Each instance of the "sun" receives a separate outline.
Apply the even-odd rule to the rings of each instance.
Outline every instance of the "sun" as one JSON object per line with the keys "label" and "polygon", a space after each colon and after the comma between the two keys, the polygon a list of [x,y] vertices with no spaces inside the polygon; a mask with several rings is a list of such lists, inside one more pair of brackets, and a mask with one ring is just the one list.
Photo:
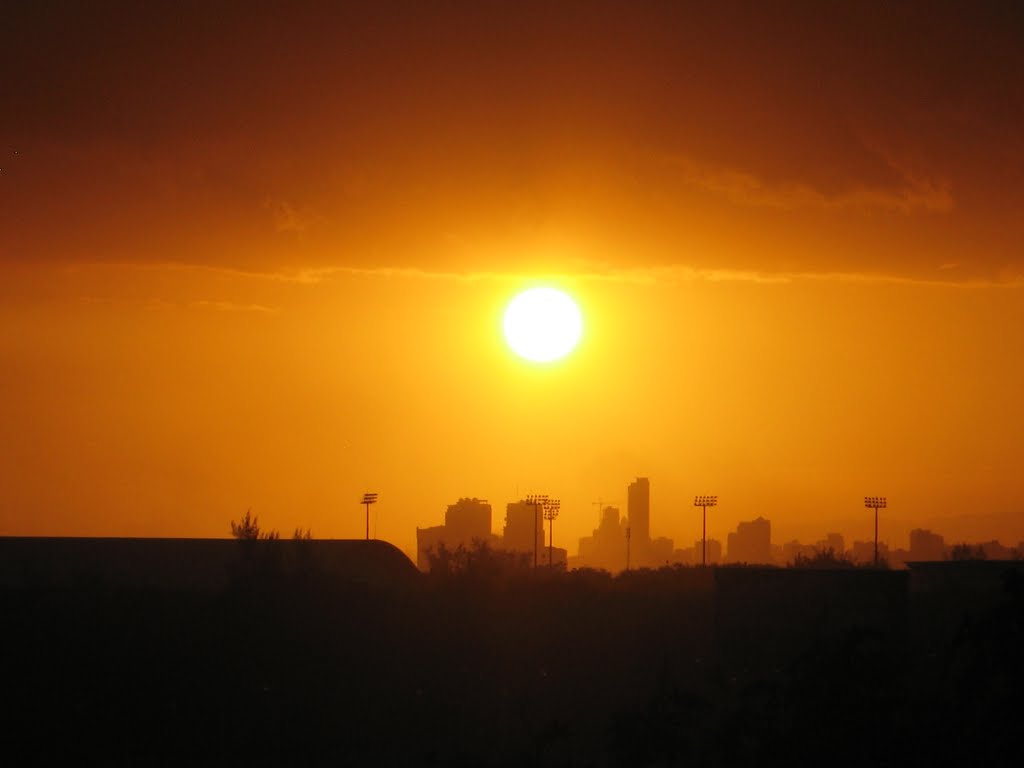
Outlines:
{"label": "sun", "polygon": [[506,342],[515,353],[529,361],[541,363],[555,361],[569,354],[576,346],[582,334],[582,317],[578,306],[565,292],[549,287],[536,287],[518,294],[509,304],[505,312],[503,325]]}

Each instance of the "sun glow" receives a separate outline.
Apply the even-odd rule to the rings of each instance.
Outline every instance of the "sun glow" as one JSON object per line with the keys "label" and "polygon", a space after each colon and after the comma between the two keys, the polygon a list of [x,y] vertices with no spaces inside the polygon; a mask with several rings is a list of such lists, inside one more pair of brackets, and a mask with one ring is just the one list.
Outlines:
{"label": "sun glow", "polygon": [[518,294],[509,304],[504,315],[504,334],[509,347],[520,356],[533,362],[551,362],[566,356],[575,348],[582,334],[582,317],[579,309],[573,299],[563,292],[549,287],[536,287]]}

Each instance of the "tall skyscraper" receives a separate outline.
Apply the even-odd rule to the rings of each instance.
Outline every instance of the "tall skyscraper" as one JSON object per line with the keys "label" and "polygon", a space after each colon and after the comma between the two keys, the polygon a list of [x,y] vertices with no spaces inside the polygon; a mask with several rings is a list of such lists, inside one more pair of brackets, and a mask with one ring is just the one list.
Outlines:
{"label": "tall skyscraper", "polygon": [[633,545],[645,550],[650,542],[650,483],[648,478],[642,476],[629,485],[627,498],[628,502],[627,513]]}

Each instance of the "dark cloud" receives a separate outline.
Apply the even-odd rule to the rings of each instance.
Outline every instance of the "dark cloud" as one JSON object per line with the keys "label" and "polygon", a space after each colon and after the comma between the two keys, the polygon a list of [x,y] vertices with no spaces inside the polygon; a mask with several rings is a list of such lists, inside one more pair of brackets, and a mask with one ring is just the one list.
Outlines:
{"label": "dark cloud", "polygon": [[1013,3],[768,4],[568,3],[237,3],[136,4],[39,2],[6,10],[0,58],[0,133],[7,156],[0,164],[0,260],[94,260],[195,261],[235,267],[348,265],[447,269],[487,257],[496,269],[537,266],[522,254],[573,246],[573,256],[625,267],[679,264],[700,269],[866,271],[903,275],[1012,276],[1021,272],[1020,178],[1024,165],[1024,25]]}

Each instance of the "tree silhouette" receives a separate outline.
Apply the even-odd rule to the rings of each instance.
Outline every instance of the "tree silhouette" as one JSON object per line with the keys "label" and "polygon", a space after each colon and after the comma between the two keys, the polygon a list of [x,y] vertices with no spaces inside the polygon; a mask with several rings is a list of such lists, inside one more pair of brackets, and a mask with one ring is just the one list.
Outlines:
{"label": "tree silhouette", "polygon": [[833,547],[818,551],[809,556],[798,552],[789,566],[793,568],[824,569],[844,569],[855,568],[856,564],[845,554],[836,552]]}
{"label": "tree silhouette", "polygon": [[486,541],[475,539],[470,547],[460,544],[454,549],[450,549],[443,543],[431,548],[427,553],[429,564],[429,571],[434,577],[457,576],[487,581],[518,574],[531,572],[528,554],[492,548]]}
{"label": "tree silhouette", "polygon": [[956,561],[982,560],[986,560],[987,556],[982,546],[978,545],[974,547],[967,543],[961,543],[952,547],[950,554],[950,559]]}
{"label": "tree silhouette", "polygon": [[251,509],[247,509],[245,516],[237,523],[233,519],[230,523],[232,535],[236,539],[249,541],[254,540],[275,540],[279,539],[279,533],[275,530],[271,530],[265,533],[261,531],[257,516],[251,514]]}

